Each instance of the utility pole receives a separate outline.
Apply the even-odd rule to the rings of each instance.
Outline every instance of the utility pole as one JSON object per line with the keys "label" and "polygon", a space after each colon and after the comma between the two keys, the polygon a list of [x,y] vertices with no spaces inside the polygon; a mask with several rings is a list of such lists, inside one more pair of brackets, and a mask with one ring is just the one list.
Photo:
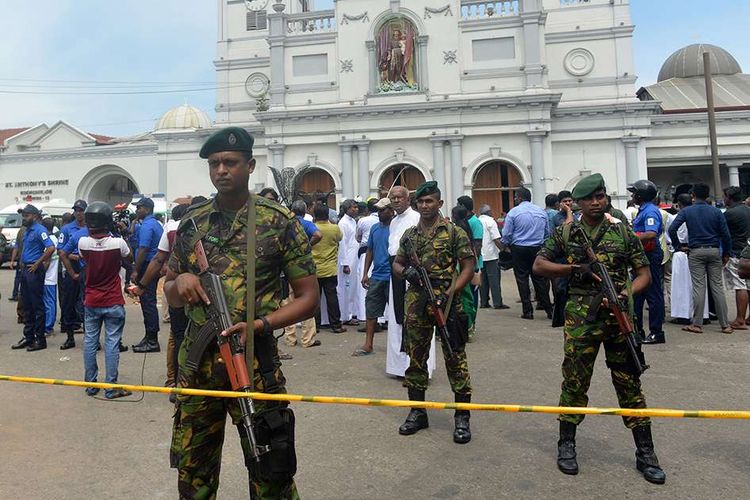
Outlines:
{"label": "utility pole", "polygon": [[703,55],[704,74],[706,90],[706,97],[709,127],[710,142],[712,163],[713,174],[715,189],[715,199],[719,199],[722,188],[718,155],[718,148],[716,126],[715,107],[714,102],[712,78],[710,63],[710,55],[707,50]]}

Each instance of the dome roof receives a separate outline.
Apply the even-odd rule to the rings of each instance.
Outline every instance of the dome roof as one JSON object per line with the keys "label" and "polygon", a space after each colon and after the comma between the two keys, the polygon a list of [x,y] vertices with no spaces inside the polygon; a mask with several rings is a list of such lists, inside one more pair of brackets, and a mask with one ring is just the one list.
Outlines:
{"label": "dome roof", "polygon": [[703,66],[703,52],[709,52],[712,72],[713,75],[731,75],[743,72],[738,63],[730,53],[719,47],[708,44],[694,44],[685,47],[672,54],[664,63],[658,75],[659,82],[675,78],[688,78],[704,75]]}
{"label": "dome roof", "polygon": [[157,122],[155,130],[182,129],[191,129],[210,128],[212,124],[207,114],[200,109],[184,104],[167,111]]}

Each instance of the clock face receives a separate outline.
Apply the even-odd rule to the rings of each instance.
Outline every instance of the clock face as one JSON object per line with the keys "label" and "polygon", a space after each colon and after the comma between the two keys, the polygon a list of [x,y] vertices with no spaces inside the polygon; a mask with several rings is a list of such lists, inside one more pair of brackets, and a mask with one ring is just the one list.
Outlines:
{"label": "clock face", "polygon": [[263,97],[267,93],[269,86],[269,79],[265,74],[257,72],[250,75],[245,82],[245,88],[247,93],[250,97],[257,98]]}
{"label": "clock face", "polygon": [[251,11],[258,11],[265,10],[269,0],[245,0],[245,4],[247,9]]}

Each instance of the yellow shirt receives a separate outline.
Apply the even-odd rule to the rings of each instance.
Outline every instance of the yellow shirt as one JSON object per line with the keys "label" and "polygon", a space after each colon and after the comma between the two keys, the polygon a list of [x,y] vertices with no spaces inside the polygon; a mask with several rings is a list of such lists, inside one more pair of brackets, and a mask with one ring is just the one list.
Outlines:
{"label": "yellow shirt", "polygon": [[342,239],[342,233],[339,227],[327,221],[314,221],[322,235],[321,240],[312,247],[312,254],[317,270],[317,277],[322,278],[336,276],[338,271],[338,253],[339,243]]}

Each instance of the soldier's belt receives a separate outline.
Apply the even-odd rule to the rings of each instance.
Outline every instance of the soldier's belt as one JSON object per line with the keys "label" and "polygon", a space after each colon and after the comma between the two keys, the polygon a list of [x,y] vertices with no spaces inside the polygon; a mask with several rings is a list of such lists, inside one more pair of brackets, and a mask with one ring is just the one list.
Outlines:
{"label": "soldier's belt", "polygon": [[292,401],[312,403],[409,408],[422,408],[440,410],[458,410],[526,413],[601,415],[639,417],[678,418],[735,419],[750,420],[750,410],[696,410],[572,407],[505,404],[487,404],[396,400],[286,394],[249,393],[230,391],[220,391],[117,384],[16,376],[0,375],[0,381],[79,387],[91,387],[108,390],[122,389],[137,392],[145,392],[226,398],[239,398],[248,397],[256,400],[277,401]]}

